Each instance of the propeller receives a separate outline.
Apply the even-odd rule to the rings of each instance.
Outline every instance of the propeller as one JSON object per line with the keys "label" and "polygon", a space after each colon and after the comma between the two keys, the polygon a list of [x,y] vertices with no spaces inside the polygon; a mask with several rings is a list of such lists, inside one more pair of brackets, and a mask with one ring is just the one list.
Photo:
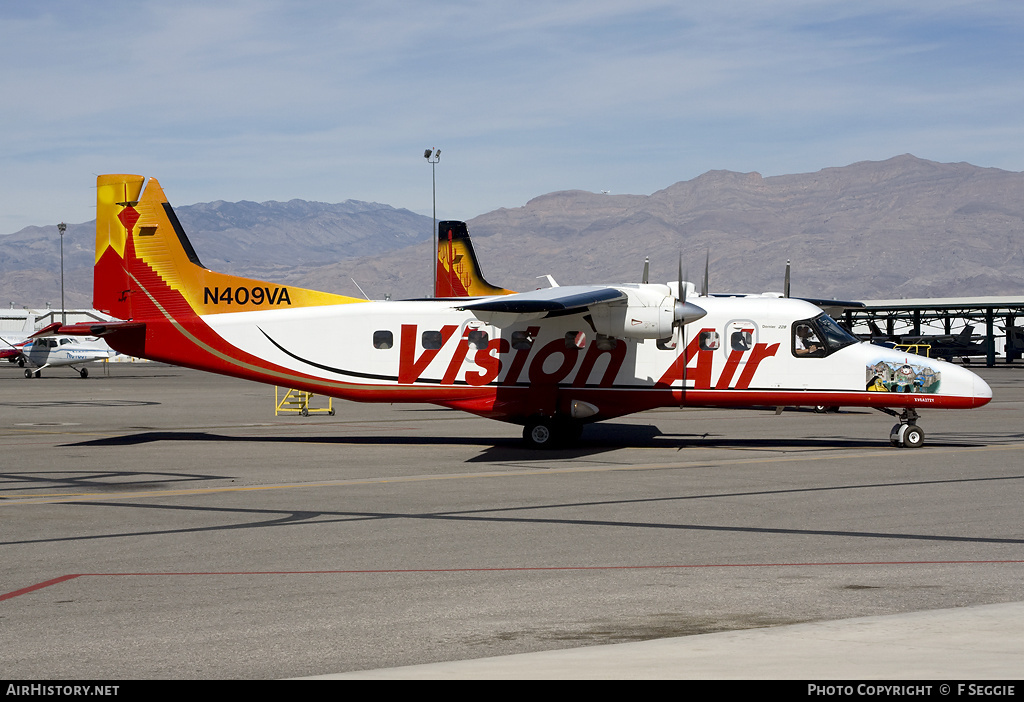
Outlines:
{"label": "propeller", "polygon": [[680,252],[678,264],[677,293],[674,309],[674,317],[673,326],[678,328],[679,336],[676,345],[676,363],[679,363],[679,355],[683,354],[683,362],[681,374],[682,385],[680,399],[680,407],[685,405],[686,378],[688,361],[686,354],[687,341],[684,326],[703,317],[707,314],[704,309],[686,300],[688,286],[684,286],[684,280],[682,262],[682,256]]}
{"label": "propeller", "polygon": [[707,297],[709,294],[709,250],[706,254],[706,259],[704,275],[702,283],[701,294],[703,297]]}
{"label": "propeller", "polygon": [[642,284],[649,284],[649,257],[645,257],[642,279]]}
{"label": "propeller", "polygon": [[791,263],[788,259],[787,261],[784,282],[784,297],[789,299],[790,295],[790,285]]}
{"label": "propeller", "polygon": [[680,408],[685,406],[686,377],[688,361],[686,354],[685,324],[684,317],[686,305],[686,290],[683,285],[682,256],[680,251],[678,263],[677,296],[675,311],[675,318],[679,333],[679,338],[676,344],[676,363],[678,363],[680,353],[683,353],[683,361],[680,397]]}

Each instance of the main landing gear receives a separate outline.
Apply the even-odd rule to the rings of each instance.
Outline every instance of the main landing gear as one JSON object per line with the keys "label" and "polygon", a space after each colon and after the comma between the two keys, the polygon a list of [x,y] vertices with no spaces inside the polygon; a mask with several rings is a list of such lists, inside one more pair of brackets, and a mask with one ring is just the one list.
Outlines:
{"label": "main landing gear", "polygon": [[912,408],[905,408],[902,413],[886,408],[878,408],[883,412],[899,418],[900,423],[893,426],[890,435],[891,446],[903,448],[917,448],[924,444],[925,434],[916,423],[919,418],[918,413]]}
{"label": "main landing gear", "polygon": [[[25,377],[30,379],[33,378],[37,378],[41,377],[42,368],[37,369],[26,369],[24,372]],[[72,369],[76,371],[83,379],[88,377],[89,373],[88,368],[74,368],[72,365]]]}
{"label": "main landing gear", "polygon": [[568,446],[576,442],[582,437],[583,423],[571,419],[555,417],[536,416],[530,418],[526,423],[523,430],[523,439],[530,448],[545,449]]}

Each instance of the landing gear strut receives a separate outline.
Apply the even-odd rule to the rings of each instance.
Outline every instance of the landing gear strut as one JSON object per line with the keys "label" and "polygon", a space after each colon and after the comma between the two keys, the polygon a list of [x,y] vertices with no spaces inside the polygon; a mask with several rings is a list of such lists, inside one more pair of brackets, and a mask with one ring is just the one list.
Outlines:
{"label": "landing gear strut", "polygon": [[912,408],[905,408],[902,413],[886,408],[878,408],[883,412],[899,418],[900,423],[893,426],[890,435],[891,446],[903,448],[917,448],[924,444],[925,434],[916,423],[919,418],[918,413]]}

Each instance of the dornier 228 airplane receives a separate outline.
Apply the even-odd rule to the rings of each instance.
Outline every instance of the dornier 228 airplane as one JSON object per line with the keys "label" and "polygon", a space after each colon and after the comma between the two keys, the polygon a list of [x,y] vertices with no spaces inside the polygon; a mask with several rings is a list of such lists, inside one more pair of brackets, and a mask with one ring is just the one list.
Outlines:
{"label": "dornier 228 airplane", "polygon": [[98,178],[94,306],[122,321],[65,326],[58,331],[101,336],[115,349],[126,354],[354,401],[431,403],[523,425],[525,442],[538,448],[559,445],[579,437],[583,425],[657,407],[870,406],[900,417],[889,438],[895,446],[919,447],[925,438],[917,423],[919,408],[967,409],[982,406],[991,400],[990,386],[970,371],[950,364],[860,342],[810,302],[776,297],[725,298],[694,297],[690,284],[627,284],[554,287],[520,294],[488,284],[480,275],[467,232],[439,231],[437,299],[375,302],[211,272],[201,263],[157,181],[134,175],[103,175]]}

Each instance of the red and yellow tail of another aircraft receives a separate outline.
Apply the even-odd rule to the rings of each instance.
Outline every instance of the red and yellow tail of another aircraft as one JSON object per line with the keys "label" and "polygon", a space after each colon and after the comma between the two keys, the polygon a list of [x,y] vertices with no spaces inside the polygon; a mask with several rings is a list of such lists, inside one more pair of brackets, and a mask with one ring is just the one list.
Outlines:
{"label": "red and yellow tail of another aircraft", "polygon": [[437,270],[434,296],[440,298],[463,297],[474,297],[513,294],[511,290],[492,285],[484,279],[465,223],[460,221],[441,221],[438,225]]}

